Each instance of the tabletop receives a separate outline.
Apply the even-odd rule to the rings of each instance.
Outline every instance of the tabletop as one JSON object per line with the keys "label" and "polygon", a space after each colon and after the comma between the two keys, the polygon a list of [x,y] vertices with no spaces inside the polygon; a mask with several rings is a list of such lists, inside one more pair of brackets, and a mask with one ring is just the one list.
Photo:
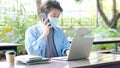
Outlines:
{"label": "tabletop", "polygon": [[89,59],[85,59],[73,61],[67,61],[53,60],[49,60],[51,61],[47,64],[41,64],[29,65],[21,64],[16,62],[15,64],[10,64],[12,65],[5,63],[7,62],[0,62],[0,67],[5,68],[67,68],[78,67],[83,68],[88,67],[88,68],[92,66],[95,67],[93,66],[105,65],[109,65],[117,63],[116,64],[119,62],[120,64],[120,55],[116,54],[107,54],[95,53],[91,53]]}
{"label": "tabletop", "polygon": [[0,47],[3,46],[21,46],[22,44],[10,43],[0,43]]}

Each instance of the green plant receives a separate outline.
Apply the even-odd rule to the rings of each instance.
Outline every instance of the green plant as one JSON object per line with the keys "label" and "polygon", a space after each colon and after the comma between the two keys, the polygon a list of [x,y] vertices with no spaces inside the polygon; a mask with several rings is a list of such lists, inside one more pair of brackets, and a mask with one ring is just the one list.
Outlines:
{"label": "green plant", "polygon": [[[23,46],[18,47],[17,50],[18,54],[22,53],[23,54],[25,50],[24,44],[25,34],[26,29],[34,24],[35,24],[37,23],[39,19],[37,15],[35,14],[30,14],[26,13],[26,9],[25,9],[23,4],[20,2],[18,1],[20,0],[15,0],[17,5],[18,6],[14,6],[11,8],[9,8],[9,10],[5,8],[1,10],[0,15],[0,42],[15,43],[23,44]],[[4,5],[3,3],[2,5]]]}
{"label": "green plant", "polygon": [[[104,24],[102,24],[102,25],[98,27],[95,29],[94,28],[90,34],[88,34],[88,36],[98,38],[106,38],[115,37],[119,37],[120,35],[120,34],[117,30],[109,28],[109,27]],[[94,46],[97,47],[92,50],[104,49],[103,48],[109,49],[113,49],[114,48],[114,44],[99,44],[98,47]]]}
{"label": "green plant", "polygon": [[115,37],[119,37],[120,35],[120,34],[117,30],[110,28],[104,24],[102,25],[101,25],[95,29],[91,30],[93,31],[87,36],[91,36],[97,38],[104,38]]}

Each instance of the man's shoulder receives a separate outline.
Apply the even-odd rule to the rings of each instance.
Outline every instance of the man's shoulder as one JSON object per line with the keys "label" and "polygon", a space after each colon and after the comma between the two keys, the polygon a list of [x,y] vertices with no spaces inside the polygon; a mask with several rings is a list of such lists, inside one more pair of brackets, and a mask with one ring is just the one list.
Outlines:
{"label": "man's shoulder", "polygon": [[58,26],[54,28],[58,31],[59,29],[59,31],[63,31],[63,29],[59,26]]}
{"label": "man's shoulder", "polygon": [[64,34],[64,32],[62,28],[58,26],[55,28],[55,31],[60,34]]}
{"label": "man's shoulder", "polygon": [[26,31],[35,31],[36,27],[37,29],[39,24],[35,24],[35,25],[29,27]]}

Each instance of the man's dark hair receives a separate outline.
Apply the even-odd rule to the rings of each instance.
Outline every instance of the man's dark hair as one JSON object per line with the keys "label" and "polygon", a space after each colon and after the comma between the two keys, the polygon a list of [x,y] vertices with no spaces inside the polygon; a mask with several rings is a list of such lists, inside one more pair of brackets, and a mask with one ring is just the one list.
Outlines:
{"label": "man's dark hair", "polygon": [[41,13],[46,12],[44,13],[49,13],[49,11],[53,8],[60,10],[62,12],[63,11],[62,7],[61,7],[59,2],[55,0],[49,0],[41,4],[40,9],[41,7]]}

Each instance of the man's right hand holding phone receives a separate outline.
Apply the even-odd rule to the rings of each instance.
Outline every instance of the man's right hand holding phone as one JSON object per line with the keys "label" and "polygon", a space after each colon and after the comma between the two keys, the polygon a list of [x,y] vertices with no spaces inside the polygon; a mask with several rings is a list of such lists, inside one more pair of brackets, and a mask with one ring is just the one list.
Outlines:
{"label": "man's right hand holding phone", "polygon": [[[42,21],[42,27],[43,35],[42,33],[41,38],[45,39],[48,35],[49,33],[50,28],[53,28],[50,26],[50,22],[48,22],[48,19],[44,19],[46,20],[42,19],[41,23]],[[46,24],[46,22],[47,22],[47,23]]]}

